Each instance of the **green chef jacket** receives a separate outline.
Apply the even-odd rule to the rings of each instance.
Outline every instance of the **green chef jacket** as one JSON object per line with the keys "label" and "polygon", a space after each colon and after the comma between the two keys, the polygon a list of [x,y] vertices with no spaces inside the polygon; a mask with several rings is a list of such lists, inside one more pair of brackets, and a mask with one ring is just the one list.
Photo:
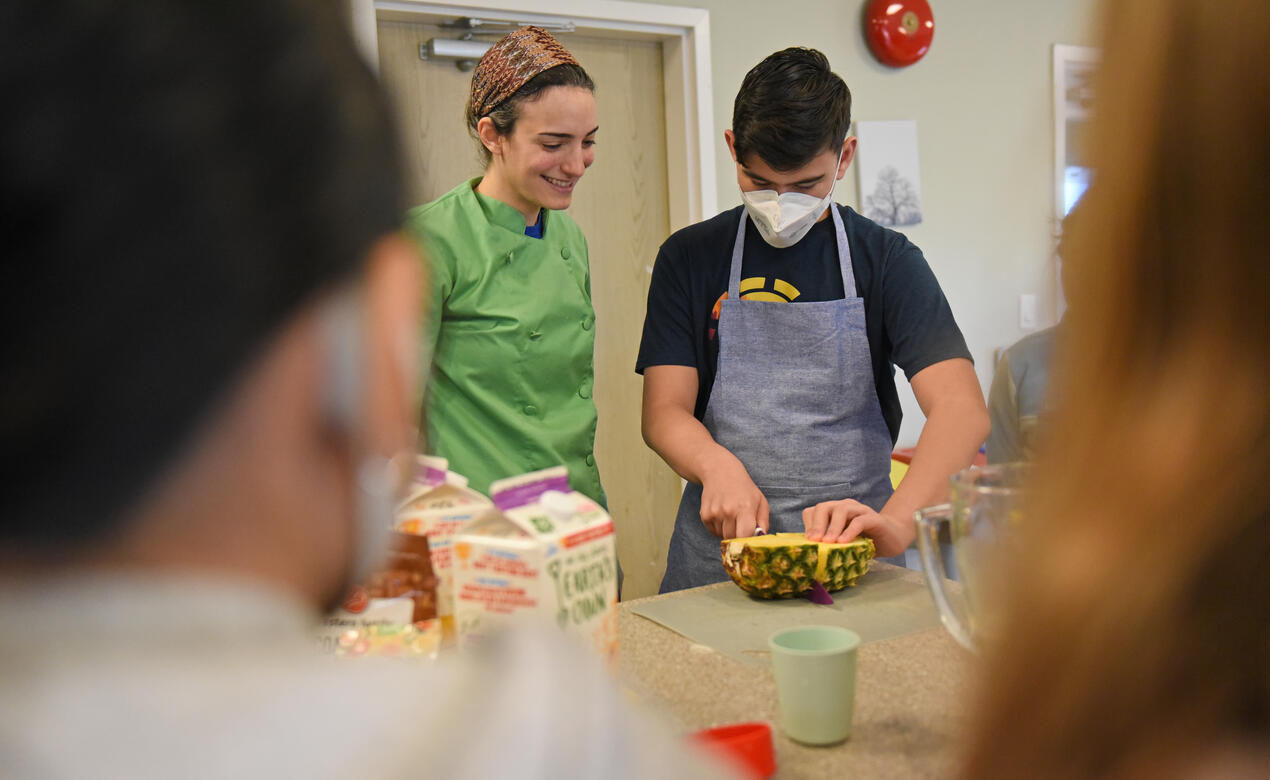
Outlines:
{"label": "green chef jacket", "polygon": [[597,415],[592,396],[595,317],[591,301],[587,243],[578,226],[563,212],[543,210],[543,238],[526,237],[524,217],[512,206],[474,192],[479,178],[464,183],[434,201],[409,211],[407,226],[420,240],[430,266],[431,303],[426,337],[433,346],[433,366],[424,407],[428,451],[448,459],[451,469],[469,478],[471,487],[487,494],[493,480],[561,464],[567,466],[572,488],[606,504],[593,452]]}

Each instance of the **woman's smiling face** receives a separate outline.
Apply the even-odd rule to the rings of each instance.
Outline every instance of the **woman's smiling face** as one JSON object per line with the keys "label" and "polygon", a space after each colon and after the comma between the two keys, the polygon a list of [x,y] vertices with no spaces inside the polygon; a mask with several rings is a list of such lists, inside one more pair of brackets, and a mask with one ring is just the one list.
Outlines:
{"label": "woman's smiling face", "polygon": [[507,135],[496,135],[492,164],[498,168],[496,173],[502,180],[501,197],[529,218],[541,208],[556,210],[567,209],[571,202],[574,187],[595,158],[595,136],[598,129],[594,96],[590,90],[580,87],[548,87],[537,98],[524,101],[518,108],[518,116],[512,130]]}

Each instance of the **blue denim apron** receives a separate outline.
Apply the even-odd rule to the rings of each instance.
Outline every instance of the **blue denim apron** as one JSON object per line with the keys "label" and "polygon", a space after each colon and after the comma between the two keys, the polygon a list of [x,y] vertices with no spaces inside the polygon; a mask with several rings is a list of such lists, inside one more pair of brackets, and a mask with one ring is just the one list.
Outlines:
{"label": "blue denim apron", "polygon": [[[845,297],[839,300],[799,303],[741,300],[740,285],[747,216],[742,213],[732,255],[727,298],[722,303],[718,326],[719,353],[717,370],[703,422],[715,441],[736,455],[769,503],[771,531],[803,531],[802,509],[824,501],[852,498],[878,511],[891,496],[890,467],[891,438],[877,397],[862,299],[857,294],[848,242],[837,205],[831,207]],[[709,532],[700,518],[702,486],[689,482],[681,500],[670,545],[666,573],[659,589],[662,593],[728,580],[721,562],[720,539]]]}

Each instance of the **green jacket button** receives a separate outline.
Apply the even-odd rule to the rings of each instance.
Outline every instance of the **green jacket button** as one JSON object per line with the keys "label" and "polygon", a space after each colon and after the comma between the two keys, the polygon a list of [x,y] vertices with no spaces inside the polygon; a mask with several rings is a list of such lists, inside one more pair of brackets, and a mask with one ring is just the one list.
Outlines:
{"label": "green jacket button", "polygon": [[531,331],[528,335],[529,339],[535,341],[541,338],[543,334],[537,331]]}
{"label": "green jacket button", "polygon": [[505,261],[510,264],[514,259],[514,251],[508,251],[505,257]]}
{"label": "green jacket button", "polygon": [[566,260],[570,258],[571,253],[569,247],[563,247],[561,250],[561,254],[562,258],[566,259]]}
{"label": "green jacket button", "polygon": [[578,393],[579,397],[583,399],[589,399],[591,396],[591,390],[588,385],[584,384],[579,388]]}
{"label": "green jacket button", "polygon": [[593,454],[590,453],[589,452],[585,458],[585,462],[588,467],[593,467],[595,464],[595,459]]}
{"label": "green jacket button", "polygon": [[532,405],[526,405],[523,410],[527,416],[533,416],[537,415],[538,411],[537,407],[531,404]]}
{"label": "green jacket button", "polygon": [[592,328],[593,324],[593,318],[588,316],[589,317],[584,318],[581,324],[583,329],[588,331]]}

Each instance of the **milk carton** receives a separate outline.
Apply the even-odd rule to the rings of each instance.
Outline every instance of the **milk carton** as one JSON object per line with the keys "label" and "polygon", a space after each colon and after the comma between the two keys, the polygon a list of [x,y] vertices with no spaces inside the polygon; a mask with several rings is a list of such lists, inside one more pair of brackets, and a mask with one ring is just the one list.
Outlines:
{"label": "milk carton", "polygon": [[437,613],[447,637],[454,634],[454,591],[452,563],[452,537],[463,525],[493,506],[488,498],[467,487],[467,479],[449,470],[446,459],[418,455],[413,493],[397,510],[396,529],[400,532],[427,536],[433,571],[437,578]]}
{"label": "milk carton", "polygon": [[457,627],[461,644],[470,644],[510,620],[528,618],[548,621],[583,637],[611,662],[617,657],[617,609],[616,546],[613,522],[604,509],[582,494],[569,490],[566,468],[557,467],[493,483],[490,490],[494,506],[473,519],[453,539],[453,573]]}

